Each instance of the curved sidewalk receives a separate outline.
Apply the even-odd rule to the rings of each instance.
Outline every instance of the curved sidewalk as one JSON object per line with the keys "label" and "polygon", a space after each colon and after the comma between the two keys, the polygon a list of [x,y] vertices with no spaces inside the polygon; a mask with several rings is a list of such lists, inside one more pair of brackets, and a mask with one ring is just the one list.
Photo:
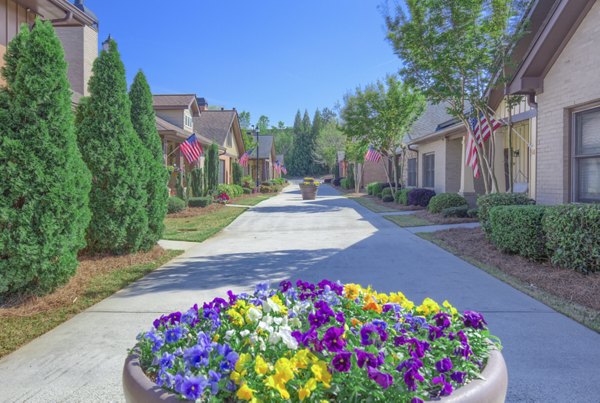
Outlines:
{"label": "curved sidewalk", "polygon": [[163,313],[182,309],[225,293],[229,289],[239,292],[253,288],[256,283],[264,281],[275,283],[287,278],[317,281],[324,278],[366,284],[385,292],[400,290],[417,303],[427,296],[440,301],[447,299],[460,309],[474,309],[484,313],[493,333],[501,338],[509,371],[509,402],[575,402],[599,401],[600,383],[597,373],[600,360],[600,335],[580,325],[443,250],[344,197],[328,186],[321,187],[317,201],[302,201],[297,186],[290,186],[280,195],[249,209],[218,235],[190,249],[174,261],[91,308],[0,361],[0,401],[122,401],[120,377],[123,361],[138,332],[149,328],[153,319]]}

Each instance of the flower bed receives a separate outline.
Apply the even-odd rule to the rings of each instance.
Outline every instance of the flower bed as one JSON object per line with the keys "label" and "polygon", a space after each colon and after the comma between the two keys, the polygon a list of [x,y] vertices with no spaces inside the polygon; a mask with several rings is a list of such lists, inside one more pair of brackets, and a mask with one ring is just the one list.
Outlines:
{"label": "flower bed", "polygon": [[418,402],[452,394],[455,389],[477,378],[484,367],[493,345],[482,315],[470,310],[461,314],[446,301],[440,306],[428,297],[417,307],[401,293],[382,294],[355,284],[340,284],[324,280],[317,284],[298,281],[294,287],[289,281],[283,281],[278,289],[271,289],[265,284],[259,285],[254,293],[235,295],[229,290],[227,299],[217,298],[200,308],[196,305],[184,313],[177,312],[156,319],[152,330],[139,335],[135,350],[146,375],[164,389],[186,399],[204,399],[262,401],[283,400],[362,400]]}

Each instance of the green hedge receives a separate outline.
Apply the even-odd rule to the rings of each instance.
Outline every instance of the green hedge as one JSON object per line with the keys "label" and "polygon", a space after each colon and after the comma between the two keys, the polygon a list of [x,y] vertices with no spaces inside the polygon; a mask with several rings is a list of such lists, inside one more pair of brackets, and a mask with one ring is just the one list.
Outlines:
{"label": "green hedge", "polygon": [[381,192],[382,194],[383,187],[382,183],[378,182],[373,182],[367,185],[367,193],[374,196],[381,197]]}
{"label": "green hedge", "polygon": [[393,201],[393,189],[392,189],[388,187],[382,190],[381,195],[382,199],[387,197],[391,198],[391,201]]}
{"label": "green hedge", "polygon": [[206,207],[211,204],[212,204],[213,200],[211,196],[208,196],[204,197],[194,197],[189,199],[188,202],[189,207]]}
{"label": "green hedge", "polygon": [[500,193],[495,193],[493,194],[485,195],[478,197],[477,204],[479,209],[478,216],[483,230],[489,237],[491,233],[491,227],[489,223],[489,213],[491,209],[496,206],[517,205],[531,205],[535,204],[535,201],[528,198],[527,195],[522,194]]}
{"label": "green hedge", "polygon": [[344,189],[350,189],[349,182],[350,181],[346,178],[344,178],[340,180],[340,187],[342,187]]}
{"label": "green hedge", "polygon": [[552,263],[560,266],[582,272],[600,272],[600,205],[566,205],[548,208],[543,221],[543,227],[547,240],[547,246],[550,251],[550,256]]}
{"label": "green hedge", "polygon": [[246,194],[252,194],[253,190],[253,189],[245,187],[243,189],[243,193]]}
{"label": "green hedge", "polygon": [[463,218],[468,217],[468,213],[469,209],[468,205],[461,205],[463,206],[452,207],[446,208],[441,211],[441,215],[446,218],[454,217],[457,218]]}
{"label": "green hedge", "polygon": [[217,195],[223,193],[223,192],[227,194],[231,199],[241,196],[243,193],[243,189],[242,187],[238,185],[234,185],[220,184],[217,188]]}
{"label": "green hedge", "polygon": [[185,201],[178,197],[173,196],[168,198],[167,207],[167,212],[170,214],[179,212],[186,208],[186,205]]}
{"label": "green hedge", "polygon": [[467,216],[470,218],[478,218],[479,210],[476,208],[472,208],[474,209],[469,209],[467,212]]}
{"label": "green hedge", "polygon": [[401,204],[407,206],[408,204],[408,193],[409,193],[411,189],[404,188],[397,191],[395,201],[396,199],[396,203]]}
{"label": "green hedge", "polygon": [[547,208],[543,206],[527,205],[514,205],[510,206],[496,206],[492,208],[489,213],[489,223],[491,230],[490,238],[496,247],[503,252],[515,254],[534,260],[540,260],[547,257],[546,240],[544,233],[542,222],[545,212]]}
{"label": "green hedge", "polygon": [[434,213],[441,213],[445,209],[456,207],[460,207],[468,204],[466,199],[462,196],[456,193],[442,193],[438,194],[431,198],[428,207],[429,212]]}

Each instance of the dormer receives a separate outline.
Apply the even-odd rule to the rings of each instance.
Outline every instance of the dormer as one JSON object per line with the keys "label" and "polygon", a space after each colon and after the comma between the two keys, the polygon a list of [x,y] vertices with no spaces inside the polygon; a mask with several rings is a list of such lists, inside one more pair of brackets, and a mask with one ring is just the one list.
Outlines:
{"label": "dormer", "polygon": [[200,116],[200,111],[195,94],[159,94],[153,96],[153,104],[156,115],[166,121],[190,133],[194,132],[193,118]]}

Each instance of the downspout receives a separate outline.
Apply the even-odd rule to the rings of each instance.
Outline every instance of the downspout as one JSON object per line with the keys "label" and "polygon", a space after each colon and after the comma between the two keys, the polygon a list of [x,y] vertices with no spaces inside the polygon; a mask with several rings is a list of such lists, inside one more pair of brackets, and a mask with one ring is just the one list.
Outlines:
{"label": "downspout", "polygon": [[65,16],[65,17],[58,19],[49,20],[52,24],[53,25],[57,23],[62,23],[67,22],[73,19],[73,15],[72,11],[68,11]]}

